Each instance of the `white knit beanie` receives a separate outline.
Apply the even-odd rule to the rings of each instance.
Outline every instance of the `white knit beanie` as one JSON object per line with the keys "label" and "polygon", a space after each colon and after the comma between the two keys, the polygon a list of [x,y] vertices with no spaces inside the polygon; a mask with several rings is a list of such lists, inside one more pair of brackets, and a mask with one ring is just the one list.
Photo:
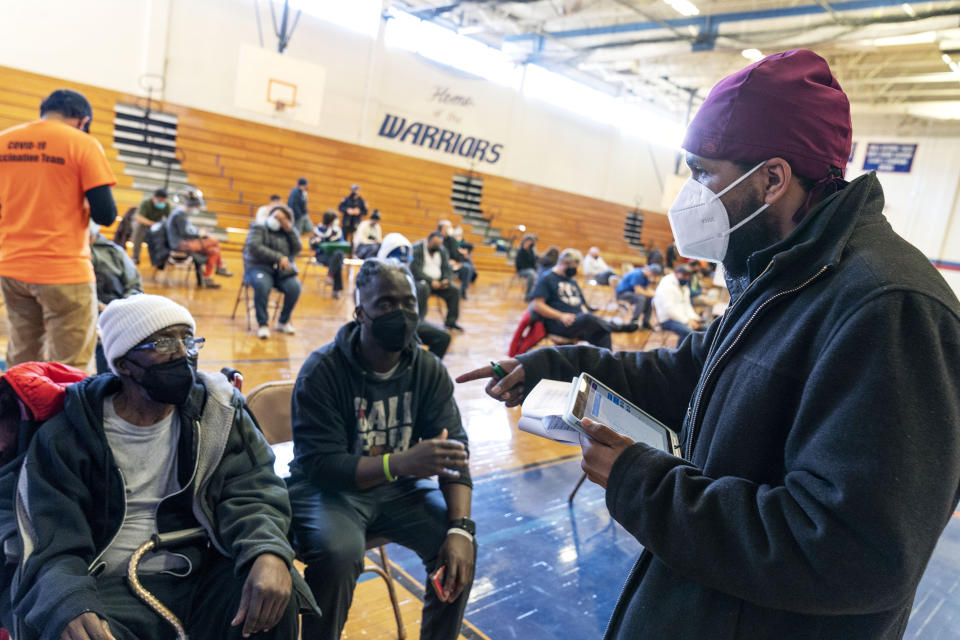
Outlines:
{"label": "white knit beanie", "polygon": [[117,374],[114,362],[132,348],[157,331],[176,325],[188,325],[194,332],[196,327],[193,317],[185,307],[163,296],[147,294],[138,294],[127,298],[117,299],[108,304],[99,317],[99,327],[104,351],[110,370]]}

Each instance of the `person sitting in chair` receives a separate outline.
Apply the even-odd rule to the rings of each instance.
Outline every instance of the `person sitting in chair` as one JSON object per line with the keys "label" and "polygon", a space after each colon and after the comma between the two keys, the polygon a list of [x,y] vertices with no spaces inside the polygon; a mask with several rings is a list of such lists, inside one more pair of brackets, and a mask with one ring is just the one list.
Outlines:
{"label": "person sitting in chair", "polygon": [[383,237],[382,227],[380,223],[381,219],[380,213],[378,209],[374,209],[370,217],[360,222],[353,237],[353,254],[360,259],[365,259],[376,255],[380,247]]}
{"label": "person sitting in chair", "polygon": [[653,329],[650,320],[653,307],[652,301],[656,291],[656,286],[663,272],[661,264],[652,263],[641,267],[637,267],[626,273],[617,285],[615,290],[618,301],[623,301],[633,305],[634,310],[630,321],[635,324],[642,314],[643,318],[642,329]]}
{"label": "person sitting in chair", "polygon": [[187,195],[183,205],[176,208],[172,211],[165,224],[169,247],[173,250],[204,255],[206,259],[203,283],[203,287],[215,289],[220,288],[220,284],[214,281],[212,277],[215,271],[217,275],[229,277],[234,275],[223,266],[219,241],[215,238],[209,237],[206,230],[195,227],[189,220],[189,216],[199,213],[203,204],[202,198],[197,192],[191,191]]}
{"label": "person sitting in chair", "polygon": [[201,527],[209,538],[145,556],[138,571],[142,585],[181,620],[190,637],[239,639],[256,633],[258,638],[297,640],[297,614],[302,605],[316,613],[315,602],[293,565],[294,553],[287,539],[290,509],[286,487],[273,471],[274,455],[247,410],[242,396],[221,376],[197,372],[197,357],[205,339],[195,335],[195,320],[186,308],[162,296],[142,294],[110,302],[98,320],[111,373],[90,377],[67,388],[64,410],[41,427],[29,446],[18,484],[18,526],[23,550],[13,595],[18,640],[61,638],[68,640],[130,640],[173,636],[169,623],[131,591],[126,577],[132,553],[154,534]]}
{"label": "person sitting in chair", "polygon": [[449,257],[451,270],[460,281],[460,297],[465,300],[467,296],[467,289],[476,277],[473,263],[462,249],[455,235],[454,227],[450,221],[445,219],[438,222],[438,230],[443,236],[443,246]]}
{"label": "person sitting in chair", "polygon": [[581,290],[575,279],[583,255],[577,250],[568,248],[561,252],[555,266],[541,275],[532,293],[531,312],[542,320],[548,333],[577,340],[585,340],[590,343],[608,349],[612,349],[611,332],[618,331],[635,331],[638,326],[634,323],[623,325],[614,325],[586,311],[587,307]]}
{"label": "person sitting in chair", "polygon": [[343,326],[333,342],[311,353],[299,372],[292,397],[292,425],[295,456],[291,466],[290,495],[294,516],[293,532],[300,556],[307,565],[305,576],[323,612],[322,618],[303,616],[303,638],[339,639],[351,603],[355,582],[362,569],[366,536],[383,536],[418,553],[430,577],[442,569],[441,594],[431,586],[425,591],[421,638],[456,640],[473,579],[476,550],[474,542],[475,525],[470,518],[471,492],[466,435],[453,394],[453,383],[439,359],[419,348],[413,339],[418,320],[415,282],[407,270],[395,260],[368,259],[357,274],[355,320]]}
{"label": "person sitting in chair", "polygon": [[293,213],[286,207],[278,204],[263,223],[254,223],[249,230],[243,251],[244,267],[244,283],[253,288],[255,313],[258,325],[258,338],[269,339],[270,333],[268,326],[269,316],[267,307],[271,290],[275,288],[283,293],[283,305],[275,329],[290,336],[296,332],[290,321],[292,312],[299,298],[301,287],[294,264],[295,259],[302,249],[302,244],[294,225]]}
{"label": "person sitting in chair", "polygon": [[435,295],[443,299],[447,306],[447,311],[445,325],[447,329],[464,330],[458,325],[460,296],[459,291],[451,286],[452,274],[449,255],[443,245],[444,237],[440,231],[433,231],[427,238],[413,245],[413,259],[410,269],[417,284],[417,295],[421,318],[425,316],[430,295]]}
{"label": "person sitting in chair", "polygon": [[327,252],[322,245],[326,243],[336,243],[344,241],[343,234],[337,220],[337,212],[333,210],[326,210],[323,215],[321,223],[317,225],[310,240],[310,245],[314,250],[317,263],[328,266],[328,275],[332,281],[332,296],[335,300],[340,298],[343,287],[342,272],[345,255],[343,250],[337,249],[331,253]]}

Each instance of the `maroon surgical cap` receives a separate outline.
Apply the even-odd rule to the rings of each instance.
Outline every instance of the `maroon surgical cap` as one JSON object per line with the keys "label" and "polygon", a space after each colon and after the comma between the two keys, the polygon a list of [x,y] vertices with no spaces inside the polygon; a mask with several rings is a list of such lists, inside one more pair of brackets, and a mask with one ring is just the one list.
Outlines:
{"label": "maroon surgical cap", "polygon": [[787,160],[795,174],[818,181],[828,177],[831,165],[844,171],[850,154],[852,133],[849,101],[823,58],[808,50],[794,50],[769,56],[721,80],[711,91],[689,126],[682,146],[687,151],[706,158],[751,163],[757,163],[777,156]]}

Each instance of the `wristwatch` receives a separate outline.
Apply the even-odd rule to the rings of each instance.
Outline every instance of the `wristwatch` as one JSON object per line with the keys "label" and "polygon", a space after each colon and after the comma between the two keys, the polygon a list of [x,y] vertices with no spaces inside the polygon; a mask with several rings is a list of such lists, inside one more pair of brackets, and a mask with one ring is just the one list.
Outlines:
{"label": "wristwatch", "polygon": [[448,528],[457,528],[462,529],[467,532],[472,536],[476,536],[476,525],[474,521],[469,518],[460,518],[449,522]]}

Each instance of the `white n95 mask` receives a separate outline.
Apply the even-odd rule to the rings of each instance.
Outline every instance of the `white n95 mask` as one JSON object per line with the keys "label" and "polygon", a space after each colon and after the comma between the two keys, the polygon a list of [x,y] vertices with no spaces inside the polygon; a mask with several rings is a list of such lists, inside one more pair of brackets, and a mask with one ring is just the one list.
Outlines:
{"label": "white n95 mask", "polygon": [[686,181],[668,212],[668,218],[676,243],[677,252],[686,258],[705,260],[711,262],[722,262],[726,254],[731,233],[751,220],[770,206],[766,203],[737,224],[731,228],[727,211],[720,198],[766,163],[762,161],[720,192],[715,194],[708,188],[691,177]]}

